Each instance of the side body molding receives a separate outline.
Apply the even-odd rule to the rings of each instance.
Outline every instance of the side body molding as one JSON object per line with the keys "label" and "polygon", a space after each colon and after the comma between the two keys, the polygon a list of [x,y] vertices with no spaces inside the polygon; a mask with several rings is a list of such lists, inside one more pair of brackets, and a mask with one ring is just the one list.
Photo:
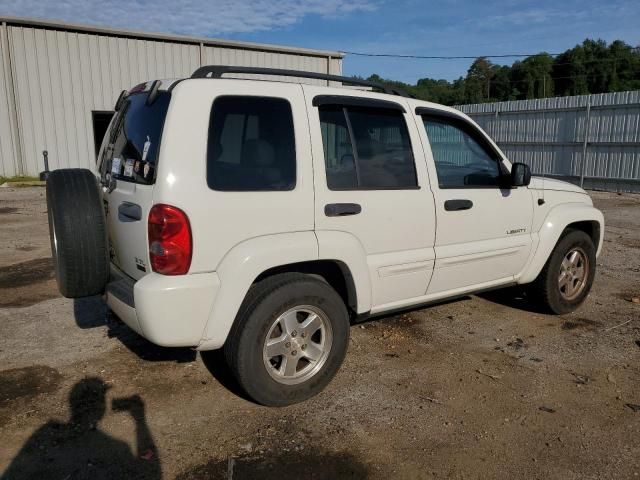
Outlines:
{"label": "side body molding", "polygon": [[220,288],[207,322],[198,350],[209,350],[219,348],[224,344],[239,309],[251,285],[259,275],[270,268],[293,263],[318,260],[318,246],[316,237],[313,231],[269,235],[253,238],[236,245],[227,253],[218,266],[216,270],[220,280]]}
{"label": "side body molding", "polygon": [[604,218],[602,213],[592,206],[584,203],[565,203],[554,207],[547,215],[537,233],[538,237],[537,248],[522,273],[517,279],[518,284],[523,284],[531,282],[536,278],[544,266],[565,228],[572,223],[588,221],[598,222],[599,226],[599,239],[597,249],[597,255],[599,255],[602,248],[604,229]]}

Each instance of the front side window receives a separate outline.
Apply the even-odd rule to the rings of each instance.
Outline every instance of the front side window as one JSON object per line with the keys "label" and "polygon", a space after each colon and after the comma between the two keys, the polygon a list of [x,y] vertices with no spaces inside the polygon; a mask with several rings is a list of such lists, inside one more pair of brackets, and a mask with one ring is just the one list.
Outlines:
{"label": "front side window", "polygon": [[430,144],[436,168],[440,188],[470,188],[495,187],[500,185],[501,176],[500,159],[494,151],[488,147],[483,139],[462,121],[451,119],[423,115],[423,121]]}
{"label": "front side window", "polygon": [[209,127],[207,161],[207,183],[210,188],[220,191],[284,191],[294,189],[296,181],[296,163],[294,130],[292,113],[290,103],[283,99],[267,97],[224,96],[216,99],[212,107]]}
{"label": "front side window", "polygon": [[320,122],[324,149],[327,183],[330,190],[383,189],[404,189],[417,188],[417,180],[413,155],[409,135],[402,113],[396,110],[379,108],[324,105],[319,107]]}

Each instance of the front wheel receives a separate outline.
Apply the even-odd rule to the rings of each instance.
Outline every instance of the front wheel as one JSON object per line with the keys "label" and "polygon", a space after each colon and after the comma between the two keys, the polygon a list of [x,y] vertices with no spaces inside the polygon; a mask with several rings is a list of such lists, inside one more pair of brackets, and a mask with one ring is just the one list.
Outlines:
{"label": "front wheel", "polygon": [[581,230],[571,230],[560,239],[543,269],[531,286],[530,291],[536,299],[555,314],[565,314],[576,310],[583,302],[591,290],[595,274],[596,262],[596,249],[591,237]]}
{"label": "front wheel", "polygon": [[349,336],[349,318],[345,304],[335,290],[325,282],[315,277],[294,273],[288,273],[267,278],[252,286],[243,304],[224,348],[227,363],[242,389],[253,399],[259,403],[270,406],[284,406],[305,400],[319,393],[330,381],[338,370],[346,354]]}

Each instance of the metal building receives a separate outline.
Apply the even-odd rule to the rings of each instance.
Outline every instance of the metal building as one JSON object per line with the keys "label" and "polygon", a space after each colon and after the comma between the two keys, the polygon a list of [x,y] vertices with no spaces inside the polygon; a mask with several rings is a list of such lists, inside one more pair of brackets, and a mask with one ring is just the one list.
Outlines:
{"label": "metal building", "polygon": [[[336,52],[213,39],[146,33],[0,16],[0,176],[36,175],[43,170],[42,152],[47,149],[51,168],[79,167],[92,168],[95,164],[96,151],[111,115],[115,101],[121,91],[147,80],[188,76],[201,65],[220,64],[292,69],[341,75],[343,54]],[[311,84],[323,81],[305,80]]]}
{"label": "metal building", "polygon": [[478,122],[495,140],[511,161],[525,162],[530,165],[534,173],[541,173],[567,180],[588,188],[615,191],[640,192],[640,91],[610,93],[468,105],[457,107]]}

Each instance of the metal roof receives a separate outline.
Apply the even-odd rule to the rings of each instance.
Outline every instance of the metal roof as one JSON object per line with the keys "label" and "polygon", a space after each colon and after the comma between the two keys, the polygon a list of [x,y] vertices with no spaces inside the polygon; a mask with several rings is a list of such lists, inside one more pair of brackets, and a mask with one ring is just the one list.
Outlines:
{"label": "metal roof", "polygon": [[335,51],[319,50],[270,44],[236,41],[205,37],[197,37],[178,35],[112,28],[90,25],[23,17],[0,16],[0,23],[5,23],[9,25],[14,25],[55,30],[60,30],[112,36],[180,43],[233,48],[240,48],[249,50],[271,52],[279,52],[311,56],[343,58],[345,54]]}

